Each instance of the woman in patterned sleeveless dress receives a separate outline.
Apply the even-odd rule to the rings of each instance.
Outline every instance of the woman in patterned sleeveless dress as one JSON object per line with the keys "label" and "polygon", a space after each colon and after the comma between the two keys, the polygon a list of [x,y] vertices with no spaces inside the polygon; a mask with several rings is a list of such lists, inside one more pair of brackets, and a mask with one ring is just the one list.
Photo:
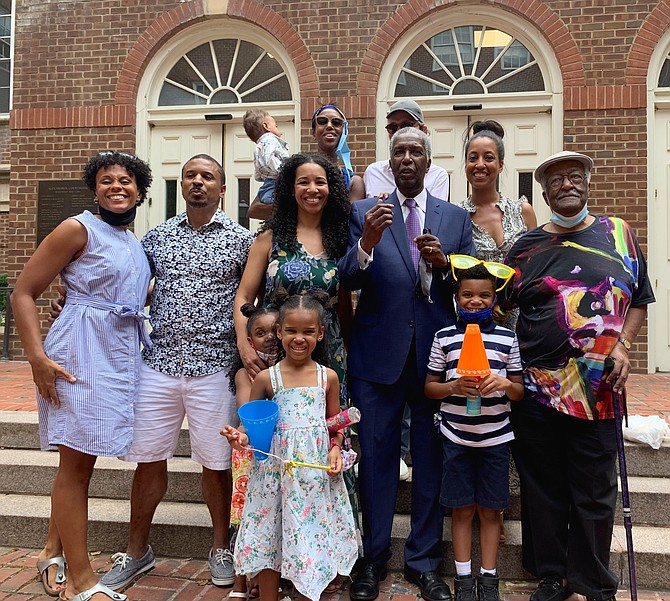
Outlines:
{"label": "woman in patterned sleeveless dress", "polygon": [[[98,456],[121,456],[127,453],[132,440],[133,408],[141,358],[140,342],[147,344],[144,309],[151,274],[148,262],[138,241],[128,228],[135,215],[136,208],[145,198],[152,179],[149,166],[135,156],[117,152],[102,152],[89,160],[84,169],[84,181],[94,193],[101,215],[94,215],[87,211],[63,222],[42,242],[19,276],[11,299],[18,331],[31,366],[37,390],[41,449],[58,449],[60,460],[51,496],[52,512],[46,546],[38,556],[38,567],[45,590],[50,595],[76,601],[82,599],[122,601],[127,596],[114,592],[100,583],[90,564],[87,547],[88,484]],[[67,303],[42,344],[36,300],[59,274],[67,289]],[[67,583],[65,579],[65,556],[67,560]]]}
{"label": "woman in patterned sleeveless dress", "polygon": [[[272,217],[263,226],[261,232],[253,243],[235,301],[234,318],[240,356],[252,379],[263,368],[256,353],[247,341],[246,320],[240,310],[241,306],[258,298],[267,298],[277,287],[283,287],[291,294],[305,294],[316,288],[324,290],[331,296],[334,308],[328,310],[326,318],[326,339],[330,349],[328,366],[335,370],[340,381],[340,403],[342,410],[348,406],[348,394],[346,384],[346,353],[342,328],[351,319],[351,295],[340,288],[336,260],[343,255],[347,248],[349,203],[341,175],[333,164],[320,155],[303,155],[297,154],[285,161],[278,176]],[[358,516],[353,470],[343,472],[353,511]]]}
{"label": "woman in patterned sleeveless dress", "polygon": [[[503,169],[505,151],[503,141],[504,131],[501,125],[493,120],[475,122],[472,126],[473,135],[465,143],[465,172],[467,180],[471,187],[471,196],[459,204],[469,212],[473,223],[473,238],[478,258],[486,261],[503,262],[507,253],[519,236],[538,225],[532,206],[525,199],[513,200],[502,195],[497,188],[498,178]],[[502,325],[514,329],[519,311],[515,310],[506,317]]]}

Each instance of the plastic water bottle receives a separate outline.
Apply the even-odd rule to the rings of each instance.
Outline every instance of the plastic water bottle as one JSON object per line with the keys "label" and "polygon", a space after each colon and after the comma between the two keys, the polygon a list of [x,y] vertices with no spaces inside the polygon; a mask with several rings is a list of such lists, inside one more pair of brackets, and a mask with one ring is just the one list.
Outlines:
{"label": "plastic water bottle", "polygon": [[476,397],[467,397],[466,402],[466,415],[481,415],[481,396],[477,395]]}

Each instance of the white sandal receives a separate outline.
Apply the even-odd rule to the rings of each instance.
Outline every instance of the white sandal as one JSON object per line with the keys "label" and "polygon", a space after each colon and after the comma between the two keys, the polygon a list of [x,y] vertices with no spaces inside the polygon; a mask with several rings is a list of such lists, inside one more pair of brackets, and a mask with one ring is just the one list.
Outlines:
{"label": "white sandal", "polygon": [[248,592],[236,591],[231,591],[228,596],[228,597],[232,599],[234,598],[245,599],[245,600],[249,598],[249,594]]}
{"label": "white sandal", "polygon": [[99,581],[96,585],[89,589],[70,598],[66,598],[64,595],[64,590],[58,597],[63,601],[88,601],[97,593],[102,593],[104,594],[114,601],[126,601],[128,597],[124,594],[118,593],[109,588]]}
{"label": "white sandal", "polygon": [[64,590],[63,588],[66,582],[65,567],[66,565],[64,557],[60,556],[37,561],[37,567],[43,587],[46,593],[51,596],[56,597],[60,595],[61,590],[57,590],[49,586],[48,581],[48,568],[55,564],[58,568],[54,581],[54,585],[58,585]]}

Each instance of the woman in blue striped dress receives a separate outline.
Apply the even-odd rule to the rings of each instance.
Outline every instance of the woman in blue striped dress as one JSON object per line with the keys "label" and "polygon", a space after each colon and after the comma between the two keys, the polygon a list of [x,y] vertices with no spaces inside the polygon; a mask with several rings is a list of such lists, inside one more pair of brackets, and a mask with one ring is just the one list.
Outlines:
{"label": "woman in blue striped dress", "polygon": [[[127,597],[101,585],[90,564],[87,547],[88,487],[97,456],[121,456],[127,453],[132,440],[133,408],[140,363],[140,342],[147,343],[144,308],[150,279],[150,268],[141,246],[129,228],[137,207],[145,198],[152,179],[149,165],[132,155],[116,152],[103,152],[90,159],[84,168],[84,181],[94,193],[100,215],[87,211],[64,221],[41,243],[17,280],[11,299],[18,331],[31,366],[37,390],[41,446],[44,450],[58,448],[60,460],[51,495],[52,510],[47,544],[38,557],[38,568],[47,594],[75,601],[84,599],[121,601]],[[67,289],[67,303],[42,344],[36,300],[59,274]],[[63,556],[67,557],[67,583],[65,579],[65,564]]]}

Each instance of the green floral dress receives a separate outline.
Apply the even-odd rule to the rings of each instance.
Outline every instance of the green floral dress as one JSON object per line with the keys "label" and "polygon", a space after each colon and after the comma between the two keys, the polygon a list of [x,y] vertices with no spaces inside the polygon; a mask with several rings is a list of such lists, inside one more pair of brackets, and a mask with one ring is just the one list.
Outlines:
{"label": "green floral dress", "polygon": [[267,273],[265,297],[266,301],[271,297],[273,291],[281,287],[285,288],[290,295],[303,294],[315,289],[322,289],[330,295],[333,307],[326,311],[325,335],[328,342],[330,353],[330,367],[337,373],[340,383],[340,405],[343,410],[348,406],[348,394],[346,384],[346,353],[342,337],[340,324],[335,306],[338,298],[339,286],[337,267],[337,260],[328,258],[325,252],[317,256],[311,256],[298,242],[298,248],[295,252],[273,241]]}
{"label": "green floral dress", "polygon": [[[345,409],[349,406],[346,379],[346,351],[344,346],[340,324],[336,309],[339,290],[339,282],[336,259],[328,258],[325,252],[315,256],[308,253],[298,241],[298,250],[292,250],[273,241],[269,264],[267,268],[265,298],[267,302],[275,288],[283,287],[291,294],[306,294],[309,290],[322,289],[330,295],[333,305],[326,313],[325,335],[328,341],[330,356],[330,367],[337,373],[340,384],[340,408]],[[344,472],[344,478],[354,514],[358,524],[358,517],[353,468]]]}

